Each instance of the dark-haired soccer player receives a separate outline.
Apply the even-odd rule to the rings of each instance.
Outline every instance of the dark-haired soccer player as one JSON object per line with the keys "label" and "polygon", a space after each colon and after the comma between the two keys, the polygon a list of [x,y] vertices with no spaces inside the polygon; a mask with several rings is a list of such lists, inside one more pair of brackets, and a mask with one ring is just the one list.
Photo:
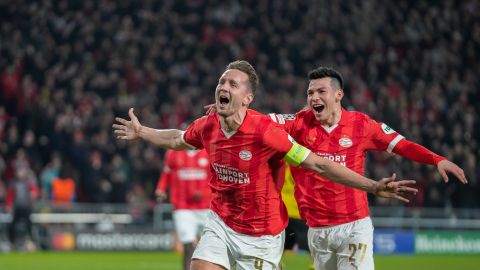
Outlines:
{"label": "dark-haired soccer player", "polygon": [[407,180],[394,182],[395,177],[385,178],[377,182],[357,174],[343,166],[313,154],[306,148],[294,142],[285,131],[268,117],[248,109],[249,105],[253,100],[258,81],[255,70],[247,61],[237,61],[229,64],[219,80],[215,93],[217,113],[202,117],[193,122],[185,132],[173,129],[167,130],[158,130],[141,125],[133,110],[129,110],[130,121],[116,117],[117,124],[112,125],[118,138],[125,140],[135,140],[142,139],[167,149],[205,148],[209,156],[212,174],[210,181],[212,192],[211,212],[202,236],[193,256],[191,269],[229,269],[234,266],[238,269],[278,269],[283,250],[284,232],[288,218],[280,194],[282,184],[275,181],[274,175],[282,158],[294,166],[300,165],[334,181],[385,197],[408,201],[402,196],[406,193],[413,193],[417,190],[406,186],[415,182]]}
{"label": "dark-haired soccer player", "polygon": [[[343,79],[340,73],[330,68],[320,67],[308,73],[310,82],[307,92],[308,109],[303,110],[294,115],[270,115],[274,121],[284,125],[285,130],[300,144],[312,150],[316,155],[335,162],[363,175],[366,151],[371,150],[392,152],[420,163],[435,165],[446,182],[448,181],[447,173],[452,173],[463,183],[467,183],[463,170],[453,163],[421,146],[406,139],[384,123],[379,123],[371,119],[367,115],[357,112],[349,112],[342,108],[341,103],[343,96]],[[307,220],[309,245],[316,269],[320,270],[349,269],[374,269],[373,252],[373,227],[369,215],[367,196],[365,192],[332,182],[325,177],[299,167],[290,167],[295,183],[295,195],[302,218]]]}

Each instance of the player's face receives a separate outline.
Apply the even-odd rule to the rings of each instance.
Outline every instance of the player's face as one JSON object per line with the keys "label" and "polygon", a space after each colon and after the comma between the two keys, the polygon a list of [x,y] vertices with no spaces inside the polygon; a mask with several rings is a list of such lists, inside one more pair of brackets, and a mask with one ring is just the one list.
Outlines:
{"label": "player's face", "polygon": [[252,100],[253,99],[253,95],[249,89],[249,83],[247,74],[241,71],[235,69],[231,69],[224,72],[220,78],[217,86],[215,95],[216,105],[217,112],[222,116],[226,117],[232,115],[243,107],[247,107]]}
{"label": "player's face", "polygon": [[310,80],[309,86],[307,92],[307,101],[309,108],[311,108],[314,113],[316,119],[322,122],[325,122],[329,120],[340,105],[340,102],[343,96],[343,91],[339,89],[333,89],[331,83],[331,78],[327,77],[319,79]]}

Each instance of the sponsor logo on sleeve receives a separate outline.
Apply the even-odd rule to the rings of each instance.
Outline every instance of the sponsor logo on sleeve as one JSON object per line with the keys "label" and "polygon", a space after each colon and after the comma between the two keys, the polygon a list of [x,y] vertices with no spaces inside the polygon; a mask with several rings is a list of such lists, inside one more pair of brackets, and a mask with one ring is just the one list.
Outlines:
{"label": "sponsor logo on sleeve", "polygon": [[242,150],[239,154],[240,159],[247,161],[251,160],[252,156],[251,152],[247,150]]}
{"label": "sponsor logo on sleeve", "polygon": [[295,120],[296,117],[295,114],[281,114],[282,118],[286,120]]}
{"label": "sponsor logo on sleeve", "polygon": [[391,134],[395,133],[395,130],[394,130],[390,127],[384,123],[382,123],[381,127],[384,133],[387,134]]}

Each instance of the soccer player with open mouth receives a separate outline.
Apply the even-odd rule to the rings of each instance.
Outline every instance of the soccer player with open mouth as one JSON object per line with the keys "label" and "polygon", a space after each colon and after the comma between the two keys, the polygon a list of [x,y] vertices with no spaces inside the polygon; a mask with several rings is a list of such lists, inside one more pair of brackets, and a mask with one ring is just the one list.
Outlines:
{"label": "soccer player with open mouth", "polygon": [[[384,123],[379,123],[362,113],[344,110],[341,105],[343,94],[343,79],[340,73],[330,68],[320,67],[309,72],[309,86],[307,90],[307,108],[293,115],[277,114],[270,114],[273,121],[280,123],[291,136],[299,143],[310,149],[318,155],[347,167],[360,174],[364,173],[366,152],[370,150],[391,152],[420,163],[435,165],[446,183],[448,180],[447,173],[451,173],[463,183],[467,183],[463,170],[455,164],[423,147],[406,139]],[[374,269],[373,250],[373,226],[369,214],[367,195],[363,191],[335,183],[325,177],[299,167],[290,167],[295,184],[295,196],[301,216],[306,221],[309,228],[308,239],[311,254],[314,261],[315,269],[337,270],[352,269]]]}

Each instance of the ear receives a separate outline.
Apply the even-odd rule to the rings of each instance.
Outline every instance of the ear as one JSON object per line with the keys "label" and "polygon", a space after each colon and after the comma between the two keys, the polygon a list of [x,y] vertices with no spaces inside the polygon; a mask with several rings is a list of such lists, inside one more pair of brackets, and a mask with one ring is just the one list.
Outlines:
{"label": "ear", "polygon": [[335,94],[335,100],[336,102],[340,102],[343,98],[344,97],[344,93],[342,89],[338,89]]}
{"label": "ear", "polygon": [[248,93],[244,98],[242,103],[243,103],[244,106],[249,106],[249,104],[253,101],[254,97],[253,93]]}

